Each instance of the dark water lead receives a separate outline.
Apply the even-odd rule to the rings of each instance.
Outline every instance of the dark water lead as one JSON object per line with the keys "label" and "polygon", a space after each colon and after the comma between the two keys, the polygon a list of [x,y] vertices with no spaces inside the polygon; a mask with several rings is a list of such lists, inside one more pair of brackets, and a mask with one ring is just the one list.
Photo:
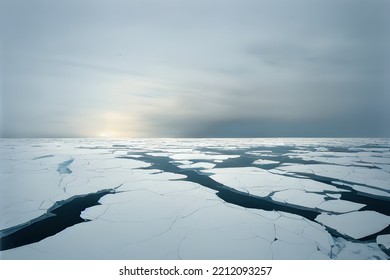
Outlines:
{"label": "dark water lead", "polygon": [[[280,211],[298,215],[312,221],[316,222],[315,218],[325,211],[315,208],[307,208],[275,201],[268,197],[265,198],[251,195],[226,186],[214,180],[206,174],[194,169],[182,169],[171,163],[169,158],[161,157],[154,157],[145,155],[140,159],[153,165],[143,169],[159,169],[165,172],[169,172],[186,175],[188,177],[180,180],[193,182],[217,191],[216,195],[224,201],[230,203],[246,208],[259,209],[269,211]],[[371,210],[388,215],[390,215],[388,201],[382,201],[359,195],[355,190],[349,187],[345,186],[336,185],[332,183],[333,178],[322,177],[312,174],[303,174],[312,180],[336,186],[336,187],[351,191],[347,193],[342,193],[342,198],[354,202],[362,203],[367,205],[361,210]],[[386,234],[390,234],[390,225],[381,231],[358,240],[363,241],[374,241],[378,235]],[[352,241],[353,239],[343,235],[334,230],[328,228],[328,232],[335,237],[342,237]]]}
{"label": "dark water lead", "polygon": [[86,222],[80,216],[81,211],[98,204],[100,198],[107,194],[116,192],[112,189],[108,189],[106,190],[102,190],[95,193],[75,196],[65,200],[56,202],[52,207],[48,209],[46,213],[37,218],[23,224],[6,229],[0,231],[0,251],[11,249],[37,242],[56,234],[67,228],[79,223]]}
{"label": "dark water lead", "polygon": [[159,169],[165,172],[171,172],[177,174],[182,174],[186,176],[186,178],[180,180],[193,182],[203,186],[217,191],[216,195],[224,201],[230,203],[246,208],[260,209],[268,211],[282,211],[303,216],[308,219],[314,221],[317,216],[321,211],[317,209],[313,209],[289,205],[284,203],[280,203],[269,198],[265,198],[251,195],[226,186],[214,180],[206,174],[193,169],[182,169],[173,164],[171,164],[167,158],[161,157],[143,156],[142,160],[153,165],[149,167],[145,167],[144,169]]}

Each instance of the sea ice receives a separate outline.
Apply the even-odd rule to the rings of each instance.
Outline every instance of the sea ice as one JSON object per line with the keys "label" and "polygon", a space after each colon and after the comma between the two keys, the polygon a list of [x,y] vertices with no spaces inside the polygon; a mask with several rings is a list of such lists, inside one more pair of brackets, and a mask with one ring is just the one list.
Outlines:
{"label": "sea ice", "polygon": [[339,199],[334,199],[330,200],[326,200],[316,207],[322,210],[337,213],[345,213],[359,210],[365,206],[367,206],[365,204],[357,203],[345,200]]}
{"label": "sea ice", "polygon": [[[389,216],[373,211],[359,211],[365,204],[346,200],[357,193],[371,196],[368,201],[389,198],[389,141],[385,139],[283,139],[122,139],[118,140],[92,139],[0,139],[0,190],[1,194],[0,217],[0,230],[34,221],[58,201],[107,189],[113,191],[99,199],[99,203],[81,211],[80,217],[88,221],[76,224],[38,242],[0,252],[3,259],[9,259],[329,259],[389,259],[389,235],[380,232],[390,224]],[[234,197],[238,193],[276,206],[269,211],[227,203],[213,187],[207,188],[195,180],[196,176],[207,176],[216,181],[216,188],[223,188],[218,183],[225,185]],[[163,164],[154,166],[153,159],[157,163],[165,161],[181,168],[200,169],[195,171],[174,169],[177,173],[167,172]],[[320,212],[314,222],[299,215],[301,208],[315,214]],[[262,164],[280,164],[277,169],[267,170],[260,168]],[[290,213],[275,210],[282,204],[291,205]],[[377,243],[356,240],[373,235]],[[352,240],[332,236],[336,231]],[[372,202],[371,210],[377,206]]]}
{"label": "sea ice", "polygon": [[375,260],[381,260],[379,259],[385,260],[389,258],[379,247],[376,243],[366,243],[368,242],[360,243],[352,241],[348,241],[341,237],[333,239],[335,240],[335,244],[332,248],[332,259],[345,260],[364,260],[368,259]]}
{"label": "sea ice", "polygon": [[374,196],[383,197],[389,199],[390,199],[390,193],[386,191],[377,189],[375,188],[363,186],[357,185],[353,185],[352,188],[359,192],[370,195]]}
{"label": "sea ice", "polygon": [[266,170],[255,167],[242,167],[238,168],[217,168],[203,171],[213,175],[209,176],[214,180],[226,186],[251,195],[261,197],[270,197],[275,201],[305,208],[315,208],[325,201],[326,196],[326,192],[336,193],[345,191],[333,186],[307,179],[301,178],[296,178],[275,174]]}
{"label": "sea ice", "polygon": [[390,186],[388,183],[390,180],[390,173],[380,169],[373,169],[361,167],[343,166],[337,165],[315,164],[298,164],[294,165],[284,165],[277,168],[281,170],[286,171],[293,173],[313,174],[337,180],[345,181],[369,186],[388,191],[390,191]]}
{"label": "sea ice", "polygon": [[352,212],[343,214],[336,215],[328,214],[320,214],[315,220],[328,227],[333,229],[342,234],[353,238],[358,239],[377,233],[389,226],[390,222],[390,217],[380,213],[373,211],[360,211],[356,212]]}
{"label": "sea ice", "polygon": [[258,165],[264,165],[273,164],[277,164],[280,162],[271,160],[257,159],[259,160],[255,160],[253,163],[253,164]]}
{"label": "sea ice", "polygon": [[225,160],[233,158],[237,158],[241,156],[237,155],[231,155],[215,154],[195,153],[186,154],[182,153],[184,154],[175,154],[170,156],[171,159],[176,160]]}
{"label": "sea ice", "polygon": [[210,169],[214,168],[216,164],[211,163],[207,162],[196,162],[198,163],[183,164],[178,166],[179,168],[186,169]]}
{"label": "sea ice", "polygon": [[309,259],[311,255],[313,255],[316,251],[317,253],[317,247],[313,244],[294,244],[286,242],[280,240],[276,240],[276,241],[272,243],[271,248],[272,248],[273,256],[274,259],[295,260]]}
{"label": "sea ice", "polygon": [[307,208],[316,208],[320,205],[325,202],[326,195],[322,195],[314,193],[308,193],[304,191],[300,190],[285,190],[283,191],[279,191],[272,195],[272,200],[302,207]]}
{"label": "sea ice", "polygon": [[387,235],[378,235],[376,239],[376,241],[378,245],[382,245],[387,249],[389,250],[390,248],[390,234],[385,234]]}

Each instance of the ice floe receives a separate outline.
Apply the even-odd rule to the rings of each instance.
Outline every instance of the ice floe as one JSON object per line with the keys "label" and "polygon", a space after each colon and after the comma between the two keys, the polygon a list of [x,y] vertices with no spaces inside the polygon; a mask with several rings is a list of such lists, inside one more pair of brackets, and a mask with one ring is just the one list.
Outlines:
{"label": "ice floe", "polygon": [[255,160],[253,163],[253,164],[258,165],[264,165],[273,164],[277,164],[280,162],[271,160],[257,159],[259,160]]}
{"label": "ice floe", "polygon": [[179,168],[186,169],[211,169],[215,167],[217,165],[212,163],[206,162],[196,162],[198,163],[193,163],[178,165]]}
{"label": "ice floe", "polygon": [[390,193],[386,191],[377,189],[375,188],[364,186],[356,185],[352,185],[353,190],[354,189],[358,192],[374,196],[390,199]]}
{"label": "ice floe", "polygon": [[272,195],[272,200],[286,203],[290,204],[307,208],[314,208],[318,207],[325,202],[326,195],[322,195],[314,193],[308,193],[304,191],[300,190],[286,190],[282,191],[279,191]]}
{"label": "ice floe", "polygon": [[380,189],[390,191],[390,186],[388,183],[390,180],[390,173],[380,169],[367,168],[361,167],[344,166],[336,165],[314,164],[296,164],[294,165],[286,165],[278,167],[279,171],[280,170],[286,171],[294,173],[313,174],[333,179],[338,180],[361,184],[374,187]]}
{"label": "ice floe", "polygon": [[325,201],[327,197],[326,193],[340,193],[345,191],[331,185],[307,179],[290,177],[277,174],[255,167],[244,167],[240,168],[215,168],[211,170],[206,170],[203,172],[212,174],[210,177],[214,180],[226,186],[241,192],[260,197],[269,197],[273,200],[278,202],[292,205],[303,208],[310,208],[315,209]]}
{"label": "ice floe", "polygon": [[326,211],[337,213],[345,213],[359,210],[365,206],[367,206],[365,204],[357,203],[345,200],[339,199],[330,199],[332,200],[327,200],[318,205],[317,208]]}
{"label": "ice floe", "polygon": [[390,217],[380,213],[373,211],[360,211],[356,212],[352,212],[343,214],[336,215],[328,214],[320,214],[315,220],[328,227],[331,228],[344,235],[356,239],[360,239],[373,234],[379,232],[389,226],[390,222]]}
{"label": "ice floe", "polygon": [[376,241],[378,245],[384,245],[382,246],[389,250],[390,248],[390,234],[386,234],[388,235],[381,235],[377,236]]}

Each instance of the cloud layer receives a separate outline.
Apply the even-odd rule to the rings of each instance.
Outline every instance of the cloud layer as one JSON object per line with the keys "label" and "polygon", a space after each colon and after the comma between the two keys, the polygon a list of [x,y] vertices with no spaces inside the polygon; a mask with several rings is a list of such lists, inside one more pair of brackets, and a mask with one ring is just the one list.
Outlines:
{"label": "cloud layer", "polygon": [[205,1],[152,0],[134,1],[30,1],[6,0],[1,5],[1,136],[6,137],[82,137],[105,136],[150,137],[230,137],[309,136],[390,136],[390,87],[388,83],[390,59],[390,1],[307,1],[257,1],[253,0]]}

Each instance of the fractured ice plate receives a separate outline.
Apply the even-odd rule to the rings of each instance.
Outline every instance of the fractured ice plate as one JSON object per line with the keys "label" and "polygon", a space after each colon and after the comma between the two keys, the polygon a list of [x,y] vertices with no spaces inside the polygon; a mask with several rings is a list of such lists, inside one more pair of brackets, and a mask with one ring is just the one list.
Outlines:
{"label": "fractured ice plate", "polygon": [[[387,231],[390,213],[386,204],[390,194],[389,183],[390,143],[388,139],[173,139],[0,139],[0,230],[32,222],[61,201],[92,194],[107,189],[112,190],[86,208],[81,208],[73,213],[79,222],[41,240],[0,252],[2,259],[389,259],[389,235]],[[272,164],[280,166],[269,170],[261,168],[263,164]],[[366,204],[372,211],[360,211]],[[356,240],[368,236],[372,240],[368,241]]]}
{"label": "fractured ice plate", "polygon": [[320,214],[315,220],[319,222],[329,228],[331,228],[344,235],[351,237],[355,239],[360,239],[373,234],[379,232],[389,226],[390,222],[390,217],[380,213],[373,211],[361,211],[357,212],[354,212],[336,215],[328,214]]}
{"label": "fractured ice plate", "polygon": [[331,199],[333,200],[329,200],[325,201],[318,206],[316,207],[319,209],[331,212],[338,213],[345,213],[359,210],[365,206],[367,206],[365,204],[357,203],[349,201],[338,199]]}
{"label": "fractured ice plate", "polygon": [[376,240],[378,245],[382,245],[387,249],[389,250],[390,248],[390,234],[386,234],[388,235],[381,235],[377,236],[377,239]]}

